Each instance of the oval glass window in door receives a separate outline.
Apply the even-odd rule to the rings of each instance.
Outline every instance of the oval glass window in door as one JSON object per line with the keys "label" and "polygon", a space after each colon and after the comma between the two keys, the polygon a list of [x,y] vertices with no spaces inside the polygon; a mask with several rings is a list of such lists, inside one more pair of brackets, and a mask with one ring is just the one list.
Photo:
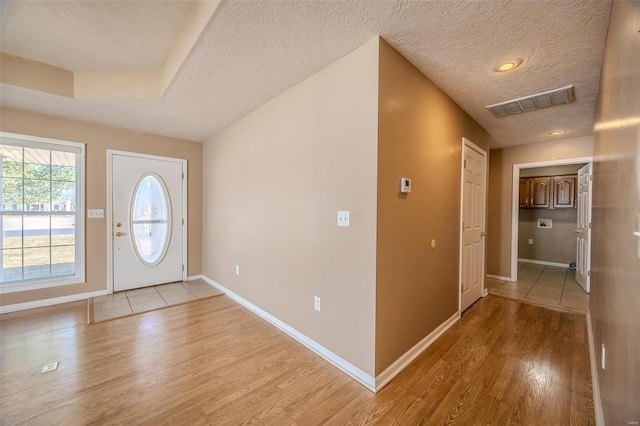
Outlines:
{"label": "oval glass window in door", "polygon": [[166,188],[161,178],[154,174],[149,173],[142,177],[134,189],[131,216],[131,224],[133,243],[137,255],[143,263],[152,266],[158,264],[165,255],[169,242],[171,226],[171,213],[170,202]]}

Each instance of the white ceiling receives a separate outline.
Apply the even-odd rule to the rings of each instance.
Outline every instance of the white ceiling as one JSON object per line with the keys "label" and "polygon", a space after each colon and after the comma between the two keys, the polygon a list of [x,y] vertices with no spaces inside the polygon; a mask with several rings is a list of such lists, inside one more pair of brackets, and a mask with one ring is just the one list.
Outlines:
{"label": "white ceiling", "polygon": [[[496,0],[476,1],[452,0],[444,1],[224,1],[162,99],[73,99],[2,84],[0,95],[2,105],[203,142],[269,100],[380,34],[477,120],[498,141],[494,147],[516,145],[553,139],[547,133],[559,129],[568,131],[563,137],[576,137],[592,134],[593,115],[611,2],[600,0],[518,1]],[[170,48],[167,33],[174,37],[191,6],[185,2],[54,2],[10,2],[2,1],[1,51],[75,70],[105,70],[159,67]],[[575,84],[577,103],[498,119],[483,107],[490,104],[569,84]],[[522,57],[524,64],[512,73],[496,73],[492,69],[501,62]],[[95,55],[86,57],[87,49]]]}
{"label": "white ceiling", "polygon": [[137,69],[148,70],[162,67],[178,32],[182,27],[191,9],[191,2],[183,1],[71,1],[67,2],[53,1],[2,1],[1,28],[1,51],[74,71],[96,71]]}

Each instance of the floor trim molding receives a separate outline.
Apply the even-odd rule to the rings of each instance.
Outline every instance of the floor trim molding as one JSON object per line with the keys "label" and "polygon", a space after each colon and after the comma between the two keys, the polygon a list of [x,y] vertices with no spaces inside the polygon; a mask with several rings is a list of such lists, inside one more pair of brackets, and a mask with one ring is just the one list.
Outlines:
{"label": "floor trim molding", "polygon": [[490,274],[486,274],[486,277],[489,278],[498,280],[511,282],[511,278],[509,277],[501,276]]}
{"label": "floor trim molding", "polygon": [[65,303],[88,299],[88,298],[100,296],[107,294],[107,290],[101,290],[99,291],[89,292],[53,298],[37,300],[29,302],[0,306],[0,314],[48,306]]}
{"label": "floor trim molding", "polygon": [[264,319],[292,337],[305,346],[350,376],[370,390],[376,393],[375,379],[360,369],[300,332],[267,312],[215,281],[208,277],[203,275],[202,279],[224,293],[233,300]]}
{"label": "floor trim molding", "polygon": [[589,348],[592,383],[593,397],[595,414],[596,426],[605,426],[604,420],[601,397],[600,398],[599,384],[597,376],[597,363],[595,353],[595,344],[593,334],[590,311],[588,311],[586,315],[588,340]]}
{"label": "floor trim molding", "polygon": [[376,377],[376,392],[380,390],[403,370],[420,355],[445,332],[456,323],[461,317],[460,312],[457,312],[444,322],[419,342],[406,352],[392,364]]}
{"label": "floor trim molding", "polygon": [[198,275],[189,276],[187,277],[187,281],[202,280],[204,280],[204,276],[202,274],[198,274]]}
{"label": "floor trim molding", "polygon": [[546,261],[536,260],[530,259],[518,258],[518,262],[536,264],[550,266],[562,267],[569,268],[570,265],[565,263],[552,262]]}

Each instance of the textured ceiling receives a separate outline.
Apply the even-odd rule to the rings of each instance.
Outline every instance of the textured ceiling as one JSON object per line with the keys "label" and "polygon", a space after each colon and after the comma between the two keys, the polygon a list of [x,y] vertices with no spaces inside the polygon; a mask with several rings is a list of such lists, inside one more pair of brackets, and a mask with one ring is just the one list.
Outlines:
{"label": "textured ceiling", "polygon": [[146,69],[157,69],[162,67],[177,34],[191,10],[192,2],[182,1],[2,1],[2,12],[0,18],[1,51],[74,71]]}
{"label": "textured ceiling", "polygon": [[[547,133],[559,129],[566,130],[565,138],[592,134],[592,122],[610,6],[610,2],[601,0],[523,1],[477,1],[449,0],[436,2],[360,1],[323,2],[319,1],[227,1],[222,4],[162,99],[136,100],[89,100],[71,99],[6,85],[1,86],[0,99],[3,105],[199,141],[204,141],[269,100],[357,48],[379,34],[412,62],[495,137],[498,146],[516,145],[553,139]],[[568,84],[575,84],[577,103],[498,119],[492,116],[483,106]],[[64,26],[64,32],[77,43],[85,38],[86,26],[68,20],[61,22],[39,22],[37,25]],[[132,49],[143,55],[149,47],[144,25],[139,28],[129,28]],[[498,63],[522,57],[524,65],[510,73],[497,73],[492,70]],[[11,53],[38,60],[30,51],[41,51],[38,41],[23,44],[24,51]],[[104,7],[109,10],[119,5],[119,16],[129,16],[138,3],[126,2]],[[50,62],[69,61],[67,48],[52,49]],[[106,56],[104,69],[119,68]]]}

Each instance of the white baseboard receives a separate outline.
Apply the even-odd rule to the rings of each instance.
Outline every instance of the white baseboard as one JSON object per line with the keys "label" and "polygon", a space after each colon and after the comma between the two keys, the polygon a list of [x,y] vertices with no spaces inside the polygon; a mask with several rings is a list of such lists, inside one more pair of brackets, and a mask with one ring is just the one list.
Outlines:
{"label": "white baseboard", "polygon": [[0,306],[0,314],[42,307],[71,302],[90,298],[105,295],[107,294],[107,290],[101,290],[99,291],[89,292],[54,298],[38,300],[34,301],[9,305]]}
{"label": "white baseboard", "polygon": [[460,319],[460,312],[457,312],[399,358],[392,364],[376,377],[376,392],[380,390],[411,363],[414,360],[428,348],[431,344]]}
{"label": "white baseboard", "polygon": [[537,264],[549,266],[553,266],[560,267],[569,268],[569,264],[563,263],[552,262],[536,260],[520,258],[518,258],[518,262],[527,263]]}
{"label": "white baseboard", "polygon": [[198,274],[198,275],[189,276],[187,277],[187,281],[202,280],[204,279],[204,276],[202,274]]}
{"label": "white baseboard", "polygon": [[482,290],[482,294],[481,297],[486,297],[489,293],[487,288],[485,288]]}
{"label": "white baseboard", "polygon": [[497,275],[487,274],[486,277],[489,278],[503,281],[507,281],[511,282],[511,277],[499,276]]}
{"label": "white baseboard", "polygon": [[203,280],[223,292],[229,297],[241,305],[258,315],[292,337],[305,346],[350,376],[370,390],[376,393],[375,379],[360,369],[300,332],[267,312],[213,280],[206,276],[202,276]]}
{"label": "white baseboard", "polygon": [[595,413],[596,426],[605,426],[601,398],[599,388],[599,383],[597,375],[597,367],[598,367],[595,354],[595,344],[593,334],[590,311],[588,311],[586,316],[588,337],[588,341],[590,357],[590,362],[592,382],[593,397]]}

